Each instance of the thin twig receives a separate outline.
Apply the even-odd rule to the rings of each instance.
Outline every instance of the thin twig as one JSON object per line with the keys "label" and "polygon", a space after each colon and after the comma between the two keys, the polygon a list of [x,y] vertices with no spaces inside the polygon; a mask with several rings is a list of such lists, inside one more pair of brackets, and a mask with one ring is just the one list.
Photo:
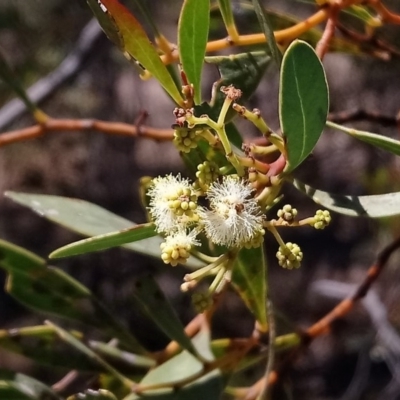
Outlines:
{"label": "thin twig", "polygon": [[338,16],[340,9],[338,4],[333,4],[330,9],[330,15],[325,27],[325,29],[321,37],[316,46],[316,53],[321,60],[323,59],[330,46],[330,43],[334,36],[337,23]]}
{"label": "thin twig", "polygon": [[361,109],[356,107],[355,109],[329,113],[328,120],[333,122],[340,123],[360,121],[365,121],[376,122],[381,124],[385,126],[397,126],[398,122],[398,117],[385,115],[375,111]]}
{"label": "thin twig", "polygon": [[321,319],[306,330],[305,335],[305,343],[329,331],[332,324],[335,321],[339,318],[341,318],[353,309],[356,302],[363,298],[367,293],[372,284],[374,283],[382,271],[392,253],[400,247],[400,237],[389,245],[378,255],[376,263],[370,267],[365,278],[353,295],[341,301],[334,309]]}
{"label": "thin twig", "polygon": [[380,16],[382,20],[382,21],[390,23],[399,25],[400,23],[400,15],[395,14],[390,11],[384,6],[380,0],[369,0],[369,2],[368,2],[371,7],[375,9]]}
{"label": "thin twig", "polygon": [[52,385],[52,389],[57,392],[61,392],[65,390],[68,386],[74,382],[78,376],[78,371],[74,370],[73,370],[69,372],[62,378],[57,382]]}

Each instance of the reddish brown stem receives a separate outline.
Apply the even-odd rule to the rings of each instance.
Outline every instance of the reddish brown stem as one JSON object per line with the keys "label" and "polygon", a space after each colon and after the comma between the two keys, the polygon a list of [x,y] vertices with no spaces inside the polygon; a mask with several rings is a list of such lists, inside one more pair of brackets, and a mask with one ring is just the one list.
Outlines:
{"label": "reddish brown stem", "polygon": [[370,267],[364,280],[352,296],[342,301],[330,312],[320,320],[307,329],[305,333],[305,340],[306,342],[329,331],[331,326],[334,321],[344,316],[354,308],[355,303],[365,296],[372,285],[376,280],[382,271],[392,253],[400,247],[400,237],[388,246],[378,255],[376,263]]}
{"label": "reddish brown stem", "polygon": [[325,29],[321,38],[318,42],[316,46],[316,53],[321,60],[323,59],[325,55],[329,48],[331,40],[334,36],[337,23],[338,14],[340,10],[339,5],[336,4],[331,6],[330,11],[330,16],[326,24]]}
{"label": "reddish brown stem", "polygon": [[48,133],[67,131],[90,131],[95,130],[109,134],[135,137],[140,136],[160,141],[171,141],[173,138],[173,131],[169,129],[158,129],[143,125],[137,126],[125,123],[115,122],[108,122],[99,120],[85,119],[80,120],[66,119],[49,119],[46,123],[18,130],[7,132],[0,135],[0,147],[10,144],[36,138],[44,135]]}

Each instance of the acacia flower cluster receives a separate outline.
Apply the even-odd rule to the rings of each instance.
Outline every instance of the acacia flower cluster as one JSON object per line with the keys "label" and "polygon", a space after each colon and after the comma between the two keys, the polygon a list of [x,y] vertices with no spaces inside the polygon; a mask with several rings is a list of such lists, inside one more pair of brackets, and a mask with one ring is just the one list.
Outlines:
{"label": "acacia flower cluster", "polygon": [[[149,211],[158,232],[166,238],[161,245],[161,257],[164,263],[174,266],[185,263],[196,246],[201,245],[197,237],[202,232],[213,244],[223,246],[234,253],[243,248],[258,247],[262,245],[266,228],[274,235],[280,246],[276,254],[279,265],[288,269],[299,268],[304,254],[297,244],[283,241],[277,230],[278,227],[292,227],[306,225],[312,226],[316,229],[322,229],[330,223],[331,218],[328,210],[318,210],[314,216],[297,221],[298,210],[287,204],[277,212],[278,219],[266,220],[253,188],[249,182],[235,175],[221,176],[217,165],[206,161],[198,167],[197,181],[193,184],[185,177],[169,175],[153,179],[147,194],[150,198]],[[225,265],[228,259],[218,258],[194,276],[190,275],[183,287],[189,288],[198,280],[210,274],[217,274],[221,271],[227,271]],[[199,196],[204,196],[208,206],[198,205]],[[222,279],[216,278],[216,288]]]}
{"label": "acacia flower cluster", "polygon": [[249,247],[253,243],[254,247],[261,245],[264,233],[263,224],[264,217],[256,199],[252,196],[253,190],[249,183],[244,180],[232,175],[223,177],[220,182],[216,181],[210,184],[205,195],[209,202],[209,208],[203,207],[197,204],[198,199],[195,191],[189,180],[179,176],[168,175],[168,176],[155,178],[148,192],[150,199],[149,210],[158,232],[167,236],[161,247],[163,261],[172,265],[185,262],[192,247],[200,244],[195,237],[202,231],[215,244],[233,248]]}
{"label": "acacia flower cluster", "polygon": [[207,193],[207,197],[210,203],[210,209],[201,209],[199,211],[206,235],[213,243],[226,246],[230,248],[235,247],[242,247],[252,241],[260,232],[264,234],[263,225],[263,215],[256,199],[251,196],[253,191],[252,187],[244,181],[232,176],[227,176],[221,183],[215,182],[211,185]]}

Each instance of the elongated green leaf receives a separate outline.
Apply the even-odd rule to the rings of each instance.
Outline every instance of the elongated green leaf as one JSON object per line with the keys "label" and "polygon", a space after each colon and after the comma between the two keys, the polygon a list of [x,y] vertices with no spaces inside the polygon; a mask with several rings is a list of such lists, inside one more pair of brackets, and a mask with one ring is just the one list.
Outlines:
{"label": "elongated green leaf", "polygon": [[145,351],[133,335],[127,332],[92,294],[89,290],[60,269],[48,267],[44,260],[32,253],[10,243],[0,240],[0,268],[4,269],[8,275],[6,289],[14,298],[28,307],[39,311],[53,314],[57,316],[74,320],[82,323],[91,325],[103,331],[112,337],[118,338],[133,351],[143,355]]}
{"label": "elongated green leaf", "polygon": [[263,248],[262,246],[255,249],[249,249],[243,248],[240,252],[236,263],[233,269],[232,278],[232,283],[235,289],[239,294],[249,309],[254,315],[260,325],[261,329],[267,330],[266,301],[267,297],[266,272],[266,259]]}
{"label": "elongated green leaf", "polygon": [[194,88],[195,101],[198,105],[201,101],[201,77],[203,64],[205,55],[208,36],[210,16],[210,0],[185,0],[181,12],[178,29],[178,46],[183,69],[190,83],[192,83]]}
{"label": "elongated green leaf", "polygon": [[227,28],[228,32],[229,32],[230,27],[235,26],[235,22],[234,20],[231,2],[231,0],[218,0],[218,2],[219,10],[223,19],[224,23]]}
{"label": "elongated green leaf", "polygon": [[369,9],[365,6],[355,5],[351,5],[353,6],[347,7],[343,10],[343,12],[351,15],[359,19],[364,22],[369,26],[376,28],[382,26],[382,20],[378,17],[372,14]]}
{"label": "elongated green leaf", "polygon": [[280,68],[282,61],[282,54],[280,50],[277,45],[274,34],[273,28],[268,15],[262,6],[259,0],[252,0],[253,5],[260,25],[265,36],[267,40],[267,45],[271,53],[273,59],[279,68]]}
{"label": "elongated green leaf", "polygon": [[328,89],[324,69],[318,57],[311,46],[304,42],[297,40],[290,45],[283,58],[280,82],[279,105],[279,114],[281,126],[286,142],[288,166],[286,168],[287,172],[292,171],[310,154],[317,142],[325,125],[329,106]]}
{"label": "elongated green leaf", "polygon": [[392,153],[400,156],[400,141],[377,134],[364,131],[357,130],[340,125],[327,121],[326,126],[342,131],[357,139]]}
{"label": "elongated green leaf", "polygon": [[[130,367],[130,374],[133,370],[132,366],[133,367],[147,370],[156,366],[156,362],[152,359],[148,357],[135,354],[126,351],[119,348],[112,344],[96,341],[89,341],[88,346],[103,358],[107,361],[110,360],[109,363],[113,365],[116,364],[120,365],[122,364]],[[121,370],[121,366],[117,369]]]}
{"label": "elongated green leaf", "polygon": [[5,370],[0,370],[0,399],[5,400],[64,400],[60,396],[49,387],[34,379],[26,375]]}
{"label": "elongated green leaf", "polygon": [[89,6],[99,23],[102,29],[107,36],[109,40],[111,40],[116,46],[122,50],[124,49],[124,40],[121,34],[117,25],[111,15],[108,13],[106,11],[97,0],[86,0]]}
{"label": "elongated green leaf", "polygon": [[33,360],[39,364],[54,367],[61,367],[67,369],[75,369],[81,371],[104,372],[104,369],[100,367],[89,358],[79,352],[74,351],[59,339],[52,327],[46,326],[35,326],[8,330],[0,330],[0,346],[8,351],[22,355]]}
{"label": "elongated green leaf", "polygon": [[298,180],[293,180],[293,186],[313,199],[314,202],[323,206],[333,211],[346,215],[356,217],[360,217],[380,218],[400,215],[400,192],[391,193],[379,195],[359,196],[334,194],[322,191],[305,184]]}
{"label": "elongated green leaf", "polygon": [[[166,387],[156,390],[149,390],[144,392],[142,396],[134,394],[128,396],[123,400],[136,400],[140,399],[153,400],[198,400],[219,399],[221,395],[224,385],[224,381],[220,371],[216,370],[206,374],[200,375],[204,368],[204,364],[186,350],[180,353],[166,362],[149,372],[140,383],[140,386],[164,384]],[[202,331],[192,339],[195,346],[201,353],[204,358],[212,360],[213,358],[210,348],[208,332]],[[189,381],[192,376],[194,380],[187,385],[182,387],[176,384],[183,381]]]}
{"label": "elongated green leaf", "polygon": [[97,6],[95,1],[91,1],[90,5],[97,18],[101,12],[111,21],[106,23],[104,17],[99,19],[101,26],[107,33],[113,35],[110,38],[119,45],[123,45],[122,50],[127,53],[136,60],[156,78],[177,104],[182,105],[182,97],[171,76],[159,56],[156,49],[150,41],[142,26],[126,7],[116,0],[97,0]]}
{"label": "elongated green leaf", "polygon": [[85,392],[74,395],[67,398],[67,400],[117,400],[117,399],[114,394],[107,390],[103,389],[95,390],[89,389],[85,391]]}
{"label": "elongated green leaf", "polygon": [[[78,199],[57,196],[10,192],[6,192],[5,196],[20,204],[29,208],[41,216],[66,228],[85,236],[93,236],[104,235],[114,231],[119,231],[131,228],[137,224],[110,212],[92,203]],[[162,239],[158,236],[123,245],[123,247],[136,252],[159,258],[160,256],[160,246]],[[203,263],[192,257],[186,262],[189,267],[197,268],[203,266]]]}
{"label": "elongated green leaf", "polygon": [[129,379],[123,375],[104,360],[97,354],[83,343],[67,331],[51,322],[47,321],[45,322],[54,329],[62,340],[63,340],[74,348],[91,358],[105,369],[114,377],[120,381],[124,386],[128,387],[132,387],[133,382]]}
{"label": "elongated green leaf", "polygon": [[119,231],[93,237],[75,242],[60,248],[52,252],[49,256],[50,259],[55,258],[59,258],[82,254],[99,251],[146,239],[155,236],[157,234],[153,223],[146,223],[134,227]]}
{"label": "elongated green leaf", "polygon": [[197,354],[196,350],[188,336],[184,333],[184,328],[174,310],[158,286],[155,280],[150,276],[145,276],[136,282],[134,296],[139,306],[158,326],[169,338],[178,342],[182,347],[193,354]]}
{"label": "elongated green leaf", "polygon": [[[256,52],[243,53],[235,55],[206,57],[205,61],[210,64],[214,64],[218,67],[221,77],[215,89],[215,96],[212,100],[211,109],[206,113],[213,119],[217,119],[223,102],[225,97],[220,91],[221,86],[227,86],[232,85],[241,90],[243,94],[238,102],[240,103],[245,101],[253,94],[262,78],[272,58],[266,52],[260,51]],[[226,121],[230,120],[237,115],[235,111],[230,110],[227,114]],[[201,105],[195,109],[196,115],[200,115],[204,112]]]}

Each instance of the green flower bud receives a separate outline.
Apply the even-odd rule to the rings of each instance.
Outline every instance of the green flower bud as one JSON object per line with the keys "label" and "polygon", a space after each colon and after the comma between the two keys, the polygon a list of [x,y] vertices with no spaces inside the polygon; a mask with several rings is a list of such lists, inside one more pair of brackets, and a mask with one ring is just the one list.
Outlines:
{"label": "green flower bud", "polygon": [[323,229],[327,226],[328,226],[331,221],[331,216],[329,211],[327,210],[318,210],[315,215],[314,218],[314,222],[313,227],[316,229]]}
{"label": "green flower bud", "polygon": [[189,153],[193,149],[197,147],[198,142],[201,138],[200,132],[199,131],[182,128],[183,129],[176,129],[174,132],[174,137],[173,142],[179,151],[185,153]]}
{"label": "green flower bud", "polygon": [[245,243],[244,246],[245,247],[248,249],[253,248],[257,248],[261,246],[263,244],[264,240],[265,231],[264,229],[260,229],[255,235],[252,239]]}
{"label": "green flower bud", "polygon": [[293,208],[292,207],[291,205],[287,204],[282,209],[278,210],[277,215],[280,218],[287,222],[291,222],[294,220],[298,213],[297,209]]}
{"label": "green flower bud", "polygon": [[284,246],[280,246],[276,256],[278,260],[279,265],[285,268],[290,269],[299,268],[301,264],[303,258],[303,254],[299,246],[295,243],[287,242]]}
{"label": "green flower bud", "polygon": [[206,161],[203,163],[198,165],[196,175],[197,178],[200,186],[207,186],[211,184],[213,182],[217,180],[220,175],[219,168],[217,164],[211,161]]}
{"label": "green flower bud", "polygon": [[206,292],[196,292],[198,293],[193,293],[192,298],[192,303],[198,313],[202,313],[211,307],[213,303],[212,297]]}

